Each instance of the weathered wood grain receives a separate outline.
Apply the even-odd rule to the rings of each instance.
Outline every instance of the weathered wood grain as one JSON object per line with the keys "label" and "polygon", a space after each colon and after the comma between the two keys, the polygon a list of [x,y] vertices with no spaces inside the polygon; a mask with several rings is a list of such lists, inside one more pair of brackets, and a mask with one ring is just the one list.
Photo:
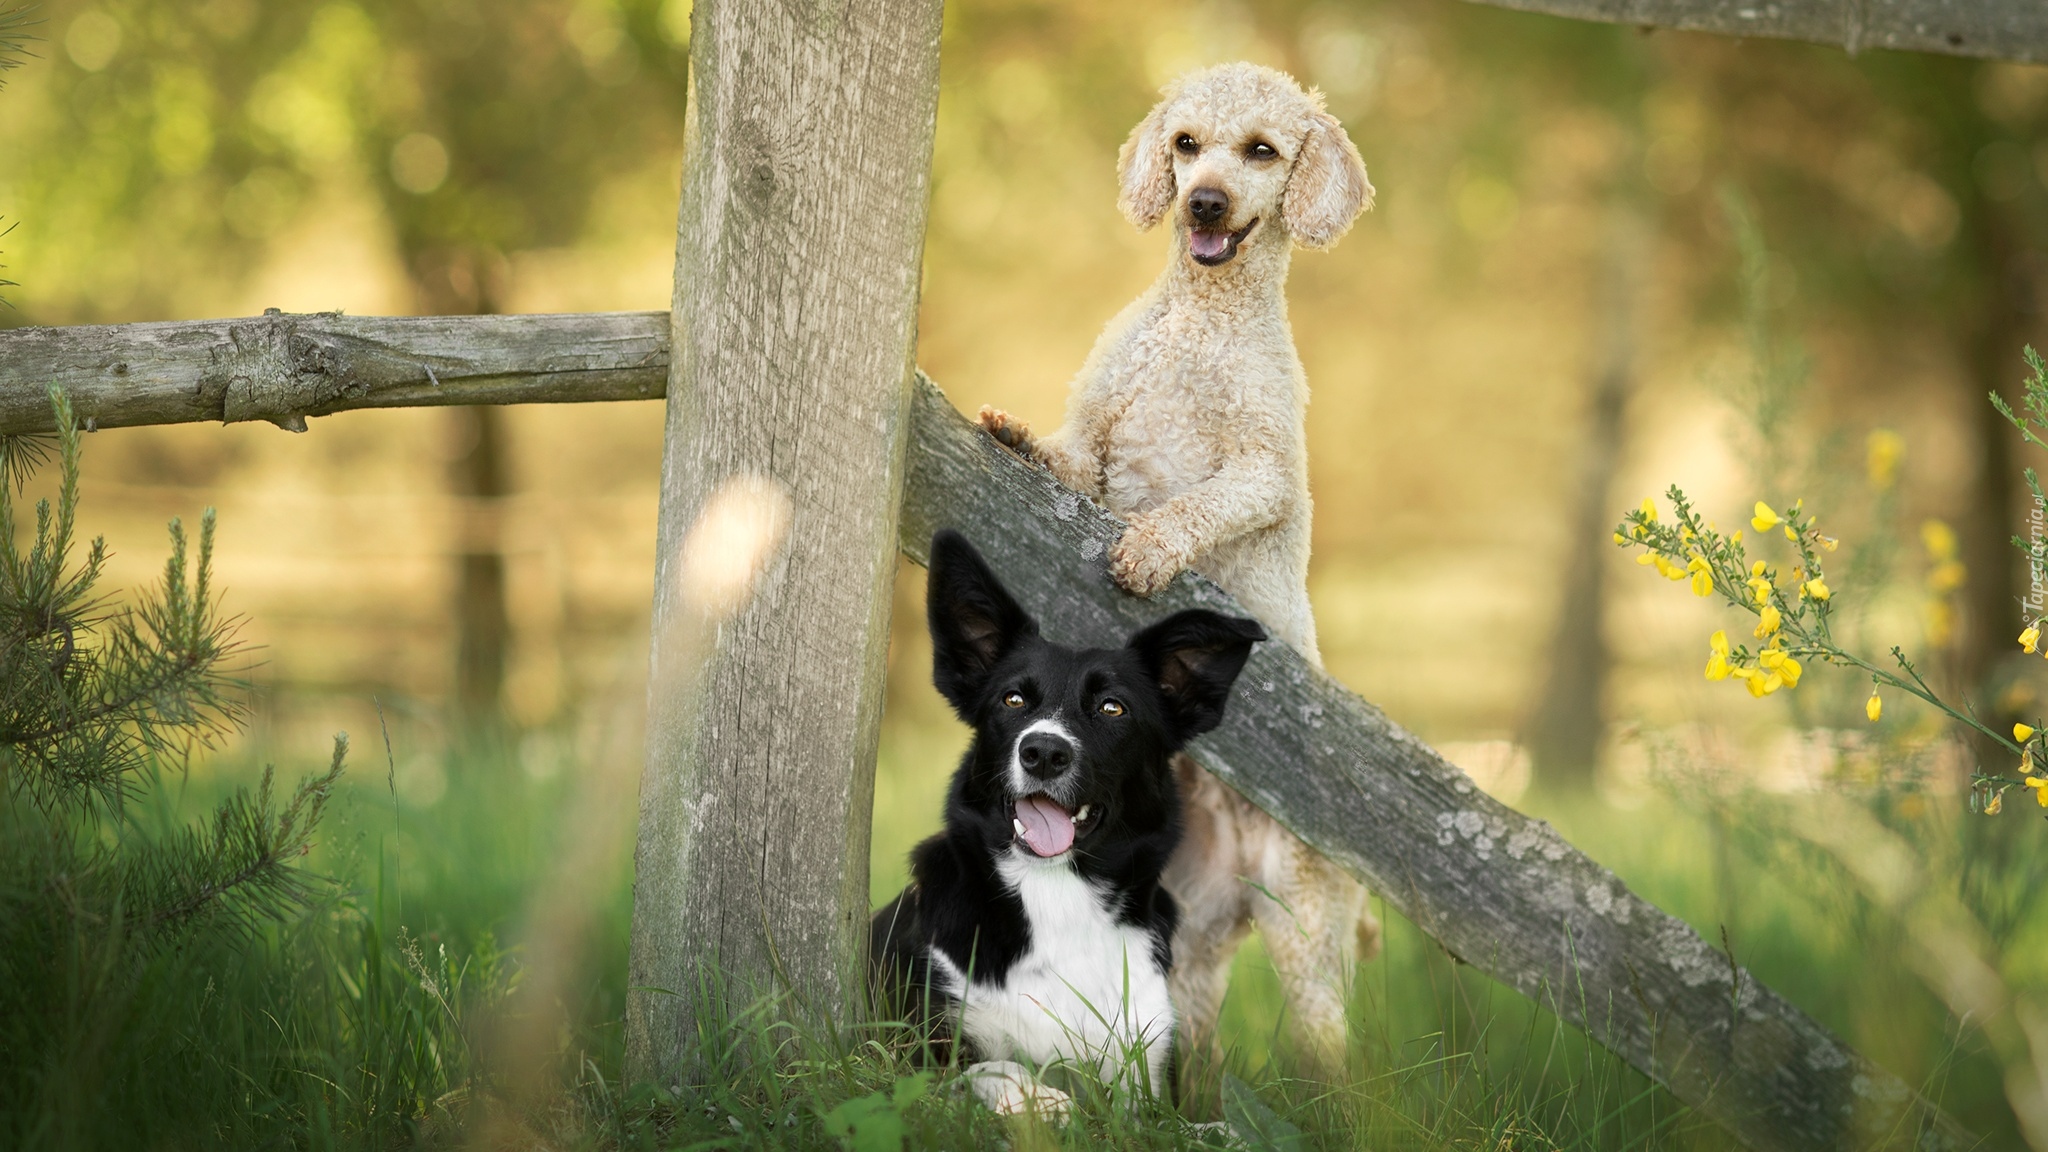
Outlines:
{"label": "weathered wood grain", "polygon": [[[657,568],[647,753],[642,787],[627,1027],[631,1074],[673,1083],[697,1028],[695,999],[646,989],[690,990],[715,969],[731,994],[780,985],[814,1016],[844,1019],[862,997],[870,823],[913,366],[921,254],[937,103],[941,0],[699,0],[693,11],[687,160],[679,221]],[[748,606],[721,623],[698,652],[681,641],[695,609],[678,586],[680,545],[706,496],[736,474],[779,483],[792,501],[786,545]]]}
{"label": "weathered wood grain", "polygon": [[1586,20],[1738,36],[1789,39],[1837,45],[1854,54],[1864,49],[1887,48],[2038,63],[2048,62],[2048,5],[2039,0],[1472,0],[1494,6]]}
{"label": "weathered wood grain", "polygon": [[[1254,651],[1222,726],[1197,743],[1195,754],[1212,771],[1368,884],[1460,959],[1550,1008],[1762,1152],[1881,1147],[1970,1149],[1977,1141],[1896,1078],[1872,1064],[1706,943],[1692,928],[1631,893],[1619,879],[1537,821],[1492,800],[1453,765],[1281,643],[1268,642]],[[1104,555],[1122,528],[1109,514],[994,443],[955,411],[936,387],[919,377],[900,539],[903,552],[923,563],[932,531],[945,525],[964,531],[1055,641],[1101,644],[1182,607],[1200,606],[1239,611],[1221,589],[1189,573],[1150,601],[1130,597],[1109,582]]]}
{"label": "weathered wood grain", "polygon": [[53,382],[68,390],[80,419],[100,428],[185,422],[267,420],[301,431],[306,418],[357,408],[646,399],[665,394],[670,321],[663,312],[423,317],[372,317],[272,313],[257,317],[201,321],[0,330],[0,434],[49,431],[51,415],[46,389]]}

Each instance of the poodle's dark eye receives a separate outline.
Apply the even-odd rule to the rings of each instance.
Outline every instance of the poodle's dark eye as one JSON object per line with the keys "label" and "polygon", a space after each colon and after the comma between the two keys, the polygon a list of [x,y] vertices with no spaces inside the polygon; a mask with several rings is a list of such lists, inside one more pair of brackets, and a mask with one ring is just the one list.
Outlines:
{"label": "poodle's dark eye", "polygon": [[1003,698],[1003,704],[1010,708],[1018,708],[1024,706],[1025,698],[1020,692],[1012,691],[1005,694]]}
{"label": "poodle's dark eye", "polygon": [[1126,712],[1125,706],[1119,701],[1113,698],[1103,699],[1099,707],[1100,714],[1111,717],[1120,717]]}
{"label": "poodle's dark eye", "polygon": [[1246,154],[1249,159],[1260,161],[1272,160],[1278,157],[1278,151],[1271,145],[1263,141],[1258,141],[1249,145],[1246,149]]}
{"label": "poodle's dark eye", "polygon": [[1184,133],[1178,135],[1175,139],[1174,144],[1177,150],[1183,154],[1194,155],[1199,151],[1199,146],[1192,136]]}

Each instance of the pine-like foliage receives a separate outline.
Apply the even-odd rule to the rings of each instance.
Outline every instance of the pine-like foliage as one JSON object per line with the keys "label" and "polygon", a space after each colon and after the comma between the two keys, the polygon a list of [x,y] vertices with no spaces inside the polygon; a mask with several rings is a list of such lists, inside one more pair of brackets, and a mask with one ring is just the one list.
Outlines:
{"label": "pine-like foliage", "polygon": [[[93,539],[82,562],[73,564],[81,439],[67,396],[52,388],[61,481],[56,501],[37,502],[34,531],[24,549],[13,485],[0,484],[0,780],[16,831],[47,842],[51,864],[62,864],[68,896],[87,919],[104,915],[154,934],[218,915],[244,924],[281,915],[307,895],[307,877],[296,867],[342,766],[347,739],[338,736],[329,772],[306,781],[280,808],[268,769],[255,793],[241,792],[225,801],[207,824],[157,836],[133,835],[126,808],[168,768],[182,768],[196,748],[208,747],[243,720],[242,685],[226,666],[243,652],[235,637],[238,620],[222,616],[210,583],[215,520],[211,508],[203,515],[195,565],[180,521],[170,522],[171,551],[160,584],[127,607],[109,607],[94,596],[107,559],[103,539]],[[49,450],[15,438],[0,448],[0,467],[18,480]]]}
{"label": "pine-like foliage", "polygon": [[32,18],[32,10],[26,7],[0,10],[0,85],[4,85],[7,72],[21,65],[29,54],[28,45],[33,38],[27,32],[27,28],[35,22]]}
{"label": "pine-like foliage", "polygon": [[[238,621],[220,616],[210,585],[215,520],[210,508],[202,518],[196,568],[188,563],[186,534],[178,519],[169,524],[172,549],[160,584],[129,609],[108,610],[93,594],[105,564],[104,540],[94,538],[82,563],[73,565],[81,442],[68,398],[52,389],[61,481],[56,503],[38,501],[33,536],[24,552],[12,485],[0,486],[0,783],[52,815],[84,808],[106,816],[116,815],[152,765],[183,759],[238,725],[242,717],[238,683],[224,666],[240,652],[234,637]],[[49,455],[47,445],[12,437],[0,451],[0,470],[17,485]]]}
{"label": "pine-like foliage", "polygon": [[347,739],[337,736],[330,767],[283,798],[266,769],[259,787],[229,794],[204,822],[185,823],[165,782],[179,777],[192,754],[233,730],[243,717],[242,687],[229,668],[243,653],[210,585],[214,514],[203,517],[194,561],[180,523],[170,523],[171,553],[159,583],[127,605],[110,604],[95,593],[107,553],[97,538],[75,558],[80,439],[67,398],[52,390],[58,432],[52,446],[0,441],[0,464],[18,478],[52,447],[62,475],[56,499],[36,504],[33,531],[17,523],[15,485],[0,485],[0,1143],[78,1146],[56,1129],[137,1088],[119,1061],[126,1051],[180,1051],[178,1038],[153,1034],[213,990],[175,974],[219,964],[222,956],[256,954],[264,931],[306,906],[320,881],[299,866],[342,770]]}

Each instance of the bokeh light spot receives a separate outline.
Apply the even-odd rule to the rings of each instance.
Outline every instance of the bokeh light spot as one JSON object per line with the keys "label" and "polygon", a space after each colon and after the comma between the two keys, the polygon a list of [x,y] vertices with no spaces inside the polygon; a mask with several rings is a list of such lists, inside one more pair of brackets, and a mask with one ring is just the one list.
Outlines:
{"label": "bokeh light spot", "polygon": [[87,72],[97,72],[108,66],[119,52],[123,38],[122,26],[111,16],[97,9],[88,9],[73,20],[66,32],[64,44],[67,53],[76,65]]}
{"label": "bokeh light spot", "polygon": [[449,169],[449,156],[446,148],[438,138],[430,134],[415,132],[402,137],[393,146],[390,159],[390,170],[394,183],[403,190],[416,195],[426,195],[436,190],[445,182]]}

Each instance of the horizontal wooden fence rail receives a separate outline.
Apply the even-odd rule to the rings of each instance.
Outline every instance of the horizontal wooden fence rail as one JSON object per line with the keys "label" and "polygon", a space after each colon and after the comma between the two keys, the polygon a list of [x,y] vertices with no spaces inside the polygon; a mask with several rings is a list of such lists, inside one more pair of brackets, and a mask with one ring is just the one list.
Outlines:
{"label": "horizontal wooden fence rail", "polygon": [[1854,54],[1863,49],[1900,49],[2038,63],[2048,62],[2048,4],[2040,0],[1474,0],[1489,5],[1583,20],[1737,36],[1789,39],[1836,45]]}
{"label": "horizontal wooden fence rail", "polygon": [[[1662,912],[1540,822],[1493,800],[1456,767],[1283,644],[1266,642],[1253,654],[1223,725],[1197,743],[1196,754],[1212,771],[1368,884],[1458,958],[1554,1011],[1761,1152],[1897,1146],[1945,1152],[1978,1144],[1950,1118],[1753,978],[1683,922]],[[70,389],[80,417],[103,427],[247,419],[302,425],[303,417],[362,407],[661,398],[665,390],[669,316],[654,313],[401,319],[325,315],[0,332],[0,434],[48,430],[47,384]],[[1105,557],[1122,524],[978,432],[921,373],[914,399],[899,547],[921,564],[933,530],[948,525],[965,532],[1055,640],[1096,643],[1185,606],[1238,610],[1221,589],[1191,573],[1148,601],[1126,595],[1108,580]]]}
{"label": "horizontal wooden fence rail", "polygon": [[54,383],[68,390],[79,418],[95,428],[196,422],[265,420],[302,432],[305,418],[360,408],[657,399],[665,396],[670,320],[667,312],[441,317],[352,317],[335,313],[288,314],[272,311],[259,318],[0,330],[0,434],[49,431],[52,423],[46,387]]}

